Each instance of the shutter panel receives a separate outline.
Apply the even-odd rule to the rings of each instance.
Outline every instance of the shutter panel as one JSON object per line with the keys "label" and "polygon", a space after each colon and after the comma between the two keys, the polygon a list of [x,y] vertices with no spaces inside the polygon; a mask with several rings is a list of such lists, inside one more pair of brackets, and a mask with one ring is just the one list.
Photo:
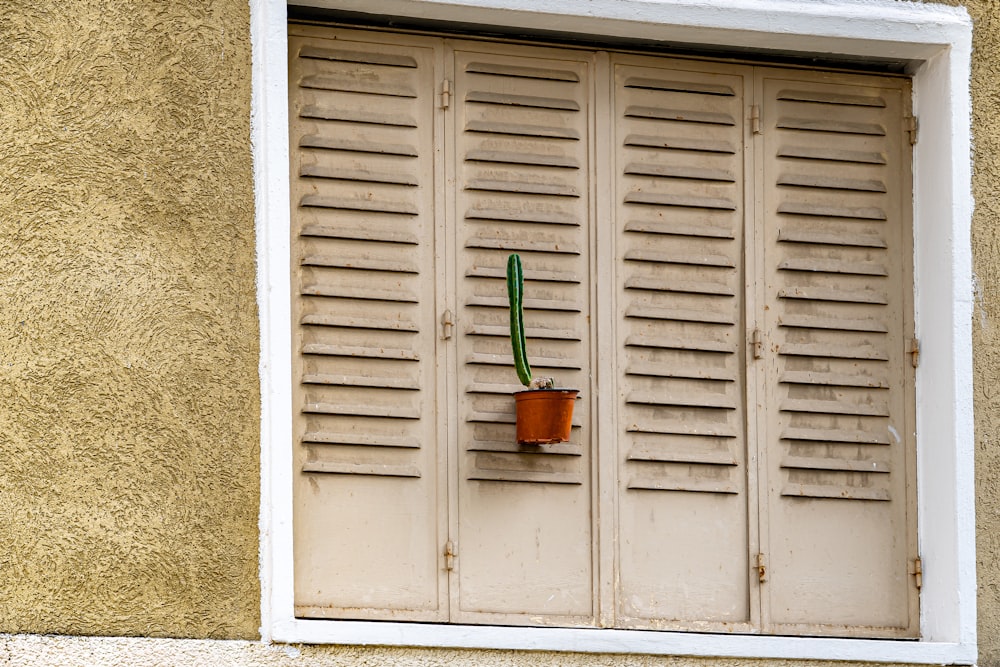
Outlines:
{"label": "shutter panel", "polygon": [[446,619],[439,557],[443,527],[439,525],[435,380],[433,153],[433,51],[429,48],[322,39],[310,34],[290,38],[293,290],[295,401],[295,547],[296,611],[302,616],[436,620]]}
{"label": "shutter panel", "polygon": [[917,631],[916,593],[907,572],[908,559],[915,556],[910,508],[913,458],[913,371],[907,351],[911,327],[911,243],[908,230],[909,150],[901,124],[907,90],[900,80],[829,76],[819,84],[771,74],[763,77],[765,307],[761,315],[771,352],[765,362],[768,403],[767,444],[763,455],[767,480],[766,531],[768,535],[770,631],[854,635],[913,636]]}
{"label": "shutter panel", "polygon": [[[591,490],[592,456],[589,419],[590,311],[590,196],[589,122],[590,62],[567,52],[552,60],[552,51],[490,45],[490,51],[455,50],[456,219],[457,241],[459,448],[459,621],[538,624],[594,622]],[[513,392],[521,389],[512,362],[505,276],[506,257],[516,250],[523,257],[525,280],[525,320],[529,359],[535,376],[554,376],[558,386],[581,389],[583,399],[577,401],[571,443],[521,448],[515,441]]]}
{"label": "shutter panel", "polygon": [[619,550],[619,624],[634,627],[746,630],[750,628],[744,357],[743,332],[744,102],[742,69],[728,68],[730,75],[688,64],[684,70],[653,66],[664,61],[620,59],[615,66],[616,233],[618,386]]}

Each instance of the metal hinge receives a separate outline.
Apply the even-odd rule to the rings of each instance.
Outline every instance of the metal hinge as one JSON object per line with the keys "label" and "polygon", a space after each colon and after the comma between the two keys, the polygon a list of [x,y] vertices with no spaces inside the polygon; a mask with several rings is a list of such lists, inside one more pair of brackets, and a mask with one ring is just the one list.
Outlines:
{"label": "metal hinge", "polygon": [[457,556],[457,546],[452,540],[448,540],[444,548],[445,565],[445,569],[449,571],[454,570],[455,560]]}
{"label": "metal hinge", "polygon": [[762,335],[759,329],[755,329],[752,334],[751,344],[752,348],[752,354],[754,359],[761,359],[763,356],[763,346]]}
{"label": "metal hinge", "polygon": [[441,336],[442,340],[449,340],[452,336],[452,331],[454,324],[452,312],[449,308],[443,312],[441,319]]}
{"label": "metal hinge", "polygon": [[752,134],[761,134],[760,111],[759,105],[754,104],[751,108],[751,113],[750,117],[751,125]]}
{"label": "metal hinge", "polygon": [[448,109],[450,106],[451,89],[451,84],[450,80],[446,79],[442,81],[441,88],[441,109]]}
{"label": "metal hinge", "polygon": [[920,348],[919,340],[915,337],[911,339],[910,348],[908,352],[911,356],[911,363],[913,368],[917,368],[919,364]]}
{"label": "metal hinge", "polygon": [[909,138],[910,145],[916,145],[918,138],[918,119],[914,116],[906,116],[904,119],[904,126]]}
{"label": "metal hinge", "polygon": [[763,553],[757,553],[755,561],[755,566],[757,570],[759,582],[763,583],[767,581],[767,566],[766,555]]}
{"label": "metal hinge", "polygon": [[922,577],[923,573],[922,566],[922,559],[918,557],[910,562],[910,566],[908,572],[909,574],[914,576],[914,583],[917,589],[922,588]]}

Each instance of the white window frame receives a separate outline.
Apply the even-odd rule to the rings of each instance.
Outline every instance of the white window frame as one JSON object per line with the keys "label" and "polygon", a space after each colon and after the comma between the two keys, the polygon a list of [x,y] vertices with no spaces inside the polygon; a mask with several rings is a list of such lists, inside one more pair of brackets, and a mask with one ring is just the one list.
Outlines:
{"label": "white window frame", "polygon": [[[780,637],[598,629],[524,628],[295,619],[293,599],[291,389],[287,15],[286,0],[250,0],[253,50],[252,137],[255,175],[258,300],[261,336],[261,496],[260,519],[261,634],[264,641],[661,654],[697,656],[974,664],[977,657],[976,621],[974,451],[972,382],[971,145],[970,75],[972,23],[964,8],[888,0],[547,0],[381,0],[376,5],[384,15],[659,41],[680,44],[724,46],[728,49],[764,49],[841,58],[888,58],[909,63],[920,138],[914,149],[914,208],[915,326],[921,349],[917,378],[918,533],[923,572],[919,641]],[[296,3],[364,13],[373,6],[370,0],[291,0]]]}

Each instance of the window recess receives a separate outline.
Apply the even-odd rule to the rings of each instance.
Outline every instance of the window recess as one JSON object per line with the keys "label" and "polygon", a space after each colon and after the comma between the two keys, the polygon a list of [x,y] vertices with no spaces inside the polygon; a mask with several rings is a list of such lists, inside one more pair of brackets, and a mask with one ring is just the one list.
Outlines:
{"label": "window recess", "polygon": [[[909,215],[909,88],[906,79],[687,61],[666,58],[292,26],[290,62],[295,438],[295,611],[301,617],[907,638],[918,632],[914,501],[911,227]],[[581,391],[571,443],[520,449],[513,439],[513,391],[518,389],[510,353],[503,267],[512,250],[525,259],[527,348],[535,371]]]}

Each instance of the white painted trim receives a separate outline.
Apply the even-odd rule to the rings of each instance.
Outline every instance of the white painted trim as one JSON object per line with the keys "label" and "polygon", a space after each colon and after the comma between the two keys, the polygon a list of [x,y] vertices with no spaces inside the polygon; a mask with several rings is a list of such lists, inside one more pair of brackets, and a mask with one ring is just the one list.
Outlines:
{"label": "white painted trim", "polygon": [[[262,634],[267,641],[489,648],[770,658],[803,658],[889,662],[974,664],[976,657],[976,626],[974,441],[972,408],[970,95],[971,21],[963,8],[885,0],[587,0],[381,0],[377,7],[382,14],[619,37],[857,57],[881,57],[909,60],[914,80],[914,109],[920,120],[920,138],[914,157],[915,316],[923,353],[917,375],[918,486],[918,528],[925,575],[921,598],[921,640],[915,642],[667,633],[616,630],[476,627],[420,624],[298,620],[293,617],[289,297],[286,15],[285,0],[251,0],[254,59],[253,131],[258,227],[258,294],[261,318],[262,439],[261,538]],[[371,11],[371,0],[309,0],[309,4],[360,12]]]}
{"label": "white painted trim", "polygon": [[707,634],[627,630],[559,628],[523,628],[476,626],[307,620],[297,620],[274,624],[273,641],[311,644],[390,645],[425,647],[565,651],[585,653],[675,655],[696,657],[839,660],[863,662],[927,664],[975,664],[976,647],[954,643],[851,639],[809,638]]}
{"label": "white painted trim", "polygon": [[290,238],[287,72],[287,9],[283,0],[251,0],[252,78],[251,138],[254,162],[257,254],[257,296],[260,321],[261,445],[260,449],[261,479],[259,520],[261,597],[261,637],[269,641],[273,609],[289,609],[292,603],[290,555],[291,535],[291,435],[292,429],[291,372]]}

